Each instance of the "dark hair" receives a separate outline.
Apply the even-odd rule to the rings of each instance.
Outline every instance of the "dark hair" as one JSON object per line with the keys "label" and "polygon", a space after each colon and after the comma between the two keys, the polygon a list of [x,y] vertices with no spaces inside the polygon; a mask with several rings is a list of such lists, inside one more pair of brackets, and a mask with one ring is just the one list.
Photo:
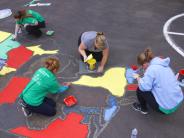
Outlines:
{"label": "dark hair", "polygon": [[18,11],[14,14],[14,18],[17,19],[21,19],[27,17],[32,17],[32,15],[31,14],[27,14],[26,11],[27,10],[20,10]]}
{"label": "dark hair", "polygon": [[100,35],[104,35],[104,33],[102,32],[97,32],[97,36]]}
{"label": "dark hair", "polygon": [[137,62],[139,65],[143,65],[143,64],[148,62],[148,63],[152,60],[154,56],[152,50],[150,48],[146,48],[148,49],[145,49],[145,51],[141,53],[137,56]]}

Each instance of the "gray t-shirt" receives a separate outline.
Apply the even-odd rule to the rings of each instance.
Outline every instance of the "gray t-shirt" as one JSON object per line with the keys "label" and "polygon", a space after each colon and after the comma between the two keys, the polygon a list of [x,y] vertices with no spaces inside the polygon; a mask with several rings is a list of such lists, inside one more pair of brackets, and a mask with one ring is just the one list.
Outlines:
{"label": "gray t-shirt", "polygon": [[[89,32],[84,32],[81,37],[81,42],[83,42],[87,50],[91,51],[92,52],[99,52],[103,50],[95,49],[95,45],[94,47],[96,38],[97,35],[97,32],[95,31],[87,31]],[[105,48],[108,48],[109,47],[107,41],[105,43]]]}

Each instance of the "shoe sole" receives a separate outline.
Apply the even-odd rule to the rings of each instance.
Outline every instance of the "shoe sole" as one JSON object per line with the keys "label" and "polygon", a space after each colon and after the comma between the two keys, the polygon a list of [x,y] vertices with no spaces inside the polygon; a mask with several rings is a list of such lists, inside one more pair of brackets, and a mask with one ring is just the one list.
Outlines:
{"label": "shoe sole", "polygon": [[28,115],[26,112],[24,107],[22,107],[22,110],[25,117],[29,117],[33,114],[31,113]]}
{"label": "shoe sole", "polygon": [[144,112],[138,109],[133,106],[131,107],[136,111],[138,111],[145,115],[149,113],[148,112]]}
{"label": "shoe sole", "polygon": [[147,112],[139,111],[141,112],[141,113],[145,115],[149,113]]}

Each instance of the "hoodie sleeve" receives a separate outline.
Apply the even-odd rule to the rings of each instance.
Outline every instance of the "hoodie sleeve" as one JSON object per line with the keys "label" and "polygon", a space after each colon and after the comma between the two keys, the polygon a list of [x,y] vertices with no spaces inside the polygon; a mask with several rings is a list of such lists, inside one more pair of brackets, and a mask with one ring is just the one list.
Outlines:
{"label": "hoodie sleeve", "polygon": [[139,82],[138,83],[139,89],[142,91],[151,91],[153,86],[154,80],[154,74],[152,69],[148,68],[146,72],[145,73],[143,78],[140,78]]}

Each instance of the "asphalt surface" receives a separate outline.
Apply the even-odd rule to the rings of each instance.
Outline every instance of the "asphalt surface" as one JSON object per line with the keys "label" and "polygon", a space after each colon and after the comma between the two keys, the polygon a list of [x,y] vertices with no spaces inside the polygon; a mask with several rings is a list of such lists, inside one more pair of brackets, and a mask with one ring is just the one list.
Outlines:
{"label": "asphalt surface", "polygon": [[[63,68],[71,61],[72,63],[70,67],[58,74],[60,81],[76,80],[75,74],[78,72],[78,63],[76,59],[78,58],[77,45],[78,36],[83,32],[93,30],[98,31],[102,31],[106,34],[110,47],[110,57],[106,69],[113,67],[129,66],[136,63],[136,55],[142,51],[147,47],[151,47],[156,56],[171,57],[171,66],[175,72],[184,67],[183,66],[183,57],[180,55],[169,45],[164,37],[162,30],[165,23],[168,19],[183,12],[183,0],[115,0],[111,1],[101,0],[82,0],[78,1],[70,0],[54,0],[50,1],[48,0],[44,2],[50,2],[53,4],[48,7],[33,7],[33,9],[39,12],[45,17],[47,24],[47,28],[56,31],[52,37],[44,36],[39,39],[32,38],[28,36],[20,36],[18,41],[27,46],[41,44],[44,49],[54,50],[58,48],[61,52],[55,56],[60,58]],[[183,130],[184,122],[184,105],[174,114],[166,116],[152,111],[147,115],[143,115],[131,109],[131,104],[126,105],[122,105],[117,113],[105,128],[98,136],[101,138],[129,138],[133,128],[138,128],[138,138],[183,138],[184,136]],[[36,127],[41,128],[45,127],[53,118],[44,118],[41,116],[34,116],[27,120],[20,111],[17,110],[18,103],[13,104],[8,104],[0,105],[0,138],[16,138],[21,137],[9,133],[8,130],[15,127],[26,124],[32,128]],[[105,101],[109,94],[107,90],[100,88],[94,88],[75,86],[73,86],[69,92],[76,95],[79,102],[79,106],[104,108],[106,104]],[[42,56],[35,56],[28,62],[22,66],[19,70],[15,72],[0,78],[0,88],[3,89],[12,76],[22,76],[31,77],[34,71],[35,70],[40,67],[40,63],[43,58],[48,57],[48,55],[44,55]],[[14,11],[21,9],[26,2],[25,0],[0,0],[0,9],[10,8]],[[0,30],[14,33],[14,20],[12,16],[8,17],[8,18],[0,20]],[[180,18],[171,25],[171,31],[184,32],[184,18]],[[172,36],[175,41],[179,46],[184,48],[182,36]],[[57,101],[58,109],[62,107],[61,102],[64,96],[54,96],[53,98]],[[91,122],[91,133],[89,137],[95,137],[95,128]],[[124,97],[135,96],[135,92],[127,92]],[[59,111],[56,117],[63,115],[62,111]]]}

